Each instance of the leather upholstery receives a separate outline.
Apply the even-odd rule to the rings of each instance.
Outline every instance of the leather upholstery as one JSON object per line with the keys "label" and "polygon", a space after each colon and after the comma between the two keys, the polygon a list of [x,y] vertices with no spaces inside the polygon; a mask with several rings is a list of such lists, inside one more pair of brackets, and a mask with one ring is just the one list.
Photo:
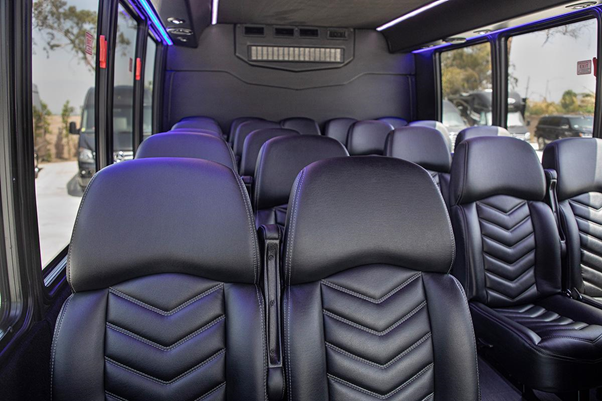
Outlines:
{"label": "leather upholstery", "polygon": [[156,134],[145,139],[140,145],[136,153],[136,159],[163,157],[191,158],[208,160],[219,163],[232,169],[235,169],[235,163],[234,156],[230,148],[223,139],[214,136],[202,134],[193,135],[184,133],[166,133],[162,134]]}
{"label": "leather upholstery", "polygon": [[408,125],[408,121],[402,118],[396,117],[382,117],[375,120],[381,121],[387,123],[392,126],[393,129],[404,127]]}
{"label": "leather upholstery", "polygon": [[214,119],[208,117],[198,116],[190,116],[182,119],[177,123],[172,126],[172,129],[187,128],[196,128],[214,132],[221,135],[222,133],[221,127],[219,125]]}
{"label": "leather upholstery", "polygon": [[[189,134],[203,134],[213,136],[218,138],[222,138],[222,135],[214,131],[208,130],[209,129],[191,128],[175,128],[165,133]],[[157,133],[160,134],[166,134],[164,133]]]}
{"label": "leather upholstery", "polygon": [[511,137],[510,133],[505,129],[501,127],[495,126],[473,126],[462,130],[458,133],[455,140],[454,149],[457,149],[458,145],[462,142],[467,139],[481,137],[502,136]]}
{"label": "leather upholstery", "polygon": [[352,118],[337,118],[327,121],[325,128],[325,136],[336,139],[344,145],[348,144],[347,143],[347,138],[349,130],[352,125],[358,121]]}
{"label": "leather upholstery", "polygon": [[254,185],[253,198],[253,206],[256,213],[256,225],[277,223],[281,225],[285,222],[281,220],[286,214],[286,208],[291,190],[298,173],[305,167],[313,162],[324,159],[347,156],[348,154],[344,146],[334,139],[322,136],[301,136],[297,135],[271,139],[262,146],[257,162]]}
{"label": "leather upholstery", "polygon": [[234,134],[234,138],[232,140],[232,147],[236,158],[239,160],[242,156],[244,145],[245,140],[248,135],[255,130],[271,128],[281,128],[279,124],[277,123],[265,120],[253,120],[242,123],[238,127],[238,128]]}
{"label": "leather upholstery", "polygon": [[243,176],[254,176],[257,161],[260,150],[264,143],[273,138],[284,136],[298,135],[299,132],[291,129],[275,128],[270,128],[266,129],[261,129],[253,132],[245,139],[239,172]]}
{"label": "leather upholstery", "polygon": [[303,117],[294,117],[288,118],[280,121],[282,128],[295,130],[296,131],[303,135],[321,135],[320,129],[316,121],[312,119]]}
{"label": "leather upholstery", "polygon": [[419,121],[414,121],[408,124],[411,127],[426,127],[433,128],[439,131],[444,137],[447,147],[451,153],[452,146],[450,134],[448,128],[442,123],[438,121],[434,120],[421,120]]}
{"label": "leather upholstery", "polygon": [[241,117],[235,119],[231,122],[230,129],[228,136],[228,140],[230,144],[231,144],[234,138],[235,133],[239,126],[244,123],[250,121],[263,121],[264,119],[256,117]]}
{"label": "leather upholstery", "polygon": [[250,206],[240,180],[232,170],[216,163],[200,160],[163,158],[128,161],[108,167],[98,173],[88,187],[75,226],[68,264],[68,280],[75,293],[65,303],[57,321],[52,350],[52,398],[62,400],[118,400],[265,399],[267,368],[263,301],[259,287],[259,262],[257,240],[252,221]]}
{"label": "leather upholstery", "polygon": [[351,156],[361,155],[383,155],[387,136],[393,129],[391,125],[385,122],[373,120],[368,120],[366,121],[360,121],[356,123],[350,128],[347,140],[347,148]]}
{"label": "leather upholstery", "polygon": [[602,140],[595,138],[588,139],[578,138],[556,140],[545,148],[543,156],[543,164],[545,168],[554,169],[558,175],[557,190],[560,218],[566,238],[567,250],[566,264],[569,274],[567,288],[575,288],[581,293],[594,299],[602,296],[602,217]]}
{"label": "leather upholstery", "polygon": [[[453,240],[446,211],[438,191],[427,173],[416,165],[392,158],[364,157],[328,159],[311,164],[299,175],[292,194],[285,232],[284,255],[285,290],[284,295],[285,366],[289,400],[365,400],[382,399],[405,400],[478,400],[478,379],[475,343],[466,300],[458,283],[446,273],[453,258]],[[432,241],[434,247],[425,253],[424,245]]]}
{"label": "leather upholstery", "polygon": [[551,208],[543,202],[545,191],[542,168],[530,144],[512,138],[488,137],[467,139],[459,145],[454,156],[451,181],[453,206],[450,211],[456,239],[457,256],[453,271],[468,293],[477,336],[485,344],[491,346],[489,353],[502,364],[505,370],[526,386],[549,392],[561,392],[599,386],[602,380],[597,374],[602,366],[602,311],[561,295],[561,251],[560,238]]}

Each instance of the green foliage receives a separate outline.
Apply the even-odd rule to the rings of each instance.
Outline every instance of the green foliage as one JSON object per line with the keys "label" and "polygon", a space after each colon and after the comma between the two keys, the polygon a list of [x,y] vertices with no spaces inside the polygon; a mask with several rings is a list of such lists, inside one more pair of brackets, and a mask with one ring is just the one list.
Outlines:
{"label": "green foliage", "polygon": [[442,85],[444,97],[458,95],[462,93],[472,92],[491,88],[491,56],[489,44],[480,44],[442,53],[441,56],[442,78]]}
{"label": "green foliage", "polygon": [[[49,161],[51,158],[50,152],[47,146],[46,135],[50,129],[50,122],[49,118],[53,115],[45,102],[41,102],[41,108],[33,107],[34,128],[34,137],[36,150],[40,149],[38,152],[45,160]],[[45,149],[45,153],[41,151]]]}
{"label": "green foliage", "polygon": [[70,116],[72,116],[75,110],[75,108],[71,106],[70,107],[70,102],[68,99],[64,104],[62,108],[61,115],[61,120],[63,127],[63,132],[65,136],[69,136],[69,120]]}

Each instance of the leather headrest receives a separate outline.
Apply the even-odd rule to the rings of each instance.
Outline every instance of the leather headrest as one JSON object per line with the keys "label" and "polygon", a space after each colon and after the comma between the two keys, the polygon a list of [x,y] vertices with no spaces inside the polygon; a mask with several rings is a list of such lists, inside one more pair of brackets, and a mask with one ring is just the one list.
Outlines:
{"label": "leather headrest", "polygon": [[409,126],[397,129],[390,133],[387,138],[385,150],[385,155],[388,156],[406,160],[417,164],[428,170],[443,173],[449,173],[451,166],[451,155],[444,138],[443,134],[434,128],[415,126]]}
{"label": "leather headrest", "polygon": [[126,161],[104,168],[93,177],[83,197],[74,228],[69,251],[67,278],[74,291],[102,289],[141,276],[164,273],[182,273],[225,282],[254,283],[258,281],[259,260],[256,233],[248,198],[243,184],[234,171],[214,162],[180,158],[157,158]]}
{"label": "leather headrest", "polygon": [[280,122],[283,128],[292,129],[297,131],[301,134],[306,135],[321,135],[320,129],[316,121],[312,119],[303,117],[294,117],[285,119]]}
{"label": "leather headrest", "polygon": [[249,121],[261,121],[265,120],[263,118],[253,117],[241,117],[235,119],[231,122],[229,135],[231,136],[229,137],[233,137],[236,131],[240,125]]}
{"label": "leather headrest", "polygon": [[455,140],[454,149],[458,147],[459,144],[465,140],[472,138],[483,137],[502,136],[511,137],[510,133],[505,129],[501,127],[495,126],[474,126],[461,130],[457,135]]}
{"label": "leather headrest", "polygon": [[254,200],[254,210],[266,209],[285,204],[288,202],[290,192],[298,173],[310,163],[323,159],[349,156],[344,146],[336,140],[322,136],[306,136],[299,135],[295,136],[279,137],[267,141],[262,147],[259,154],[255,173]]}
{"label": "leather headrest", "polygon": [[172,129],[183,128],[195,128],[207,130],[215,132],[221,135],[222,133],[221,127],[219,125],[214,119],[208,117],[198,116],[194,116],[190,117],[186,117],[182,119],[172,127]]}
{"label": "leather headrest", "polygon": [[568,138],[555,141],[546,146],[543,153],[543,164],[544,168],[557,170],[558,178],[557,190],[559,201],[569,199],[578,195],[590,192],[602,192],[602,139],[594,138]]}
{"label": "leather headrest", "polygon": [[382,117],[377,119],[379,121],[385,122],[392,126],[393,128],[394,129],[404,127],[408,125],[408,121],[402,118],[396,117]]}
{"label": "leather headrest", "polygon": [[384,149],[387,135],[393,130],[392,126],[385,122],[373,120],[368,120],[366,121],[360,121],[356,123],[350,128],[347,140],[347,145],[350,155],[380,155],[384,154]]}
{"label": "leather headrest", "polygon": [[219,163],[232,169],[236,168],[233,154],[226,142],[221,138],[205,134],[197,134],[181,133],[171,132],[173,133],[156,134],[145,139],[140,145],[136,153],[136,159],[164,157],[191,158],[208,160]]}
{"label": "leather headrest", "polygon": [[414,126],[422,127],[426,127],[433,128],[441,132],[444,137],[449,150],[452,150],[450,134],[448,128],[442,123],[438,121],[434,120],[419,120],[421,121],[416,121],[409,123],[409,126],[416,127]]}
{"label": "leather headrest", "polygon": [[232,141],[234,154],[237,156],[242,156],[245,138],[252,132],[256,130],[270,128],[281,128],[280,124],[271,121],[263,120],[252,120],[240,124],[238,128],[234,134],[234,138]]}
{"label": "leather headrest", "polygon": [[344,145],[348,144],[347,143],[347,137],[350,127],[358,120],[351,118],[338,118],[330,120],[326,123],[325,130],[325,136],[336,139]]}
{"label": "leather headrest", "polygon": [[377,264],[393,265],[419,271],[448,273],[453,260],[455,247],[451,225],[445,204],[436,185],[428,172],[416,165],[399,159],[380,157],[351,157],[325,160],[311,164],[299,174],[290,198],[284,240],[284,265],[285,279],[291,284],[313,282],[353,267]]}
{"label": "leather headrest", "polygon": [[545,176],[541,165],[534,149],[530,144],[521,140],[509,137],[478,137],[463,141],[456,147],[451,170],[450,199],[451,205],[465,204],[478,201],[496,195],[507,195],[526,200],[537,201],[543,200],[546,190]]}
{"label": "leather headrest", "polygon": [[[176,128],[166,132],[169,133],[192,134],[204,134],[213,136],[219,138],[223,138],[221,134],[207,129],[191,128]],[[160,133],[158,134],[162,134],[164,133]]]}
{"label": "leather headrest", "polygon": [[245,138],[242,156],[240,164],[240,171],[241,176],[255,176],[255,172],[257,161],[261,148],[268,140],[282,136],[300,135],[296,130],[279,128],[270,128],[268,129],[262,129],[254,131]]}

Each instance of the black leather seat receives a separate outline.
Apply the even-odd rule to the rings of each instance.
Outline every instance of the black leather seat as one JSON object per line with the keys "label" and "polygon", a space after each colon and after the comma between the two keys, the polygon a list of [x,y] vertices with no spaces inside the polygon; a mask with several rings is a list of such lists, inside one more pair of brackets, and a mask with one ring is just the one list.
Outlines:
{"label": "black leather seat", "polygon": [[230,129],[227,140],[231,144],[232,144],[234,137],[236,131],[240,125],[249,121],[261,121],[265,120],[263,118],[253,117],[241,117],[233,120],[231,124]]}
{"label": "black leather seat", "polygon": [[306,135],[321,135],[321,132],[319,126],[315,120],[309,118],[303,117],[294,117],[285,119],[280,122],[282,127],[288,129],[292,129],[297,131],[301,134]]}
{"label": "black leather seat", "polygon": [[385,148],[385,156],[394,157],[415,163],[427,170],[439,188],[447,206],[448,204],[449,187],[451,164],[452,158],[444,136],[441,132],[433,128],[418,126],[410,126],[401,128],[395,130],[388,135]]}
{"label": "black leather seat", "polygon": [[366,121],[360,121],[356,123],[349,129],[349,133],[347,139],[347,148],[350,155],[383,155],[386,141],[387,135],[395,129],[392,126],[385,122],[373,120],[368,120]]}
{"label": "black leather seat", "polygon": [[577,291],[590,302],[602,307],[602,140],[595,138],[569,138],[555,141],[546,146],[543,155],[543,167],[557,171],[557,196],[560,219],[566,239],[567,250],[566,267],[568,271],[566,288]]}
{"label": "black leather seat", "polygon": [[602,311],[570,298],[561,293],[561,246],[556,224],[551,208],[543,202],[546,191],[544,172],[532,145],[518,139],[499,137],[484,137],[465,140],[455,150],[450,188],[451,215],[455,233],[457,250],[453,272],[463,284],[469,297],[477,337],[490,347],[487,352],[503,366],[504,370],[528,387],[550,392],[576,391],[602,385]]}
{"label": "black leather seat", "polygon": [[343,145],[334,139],[322,136],[308,136],[298,135],[271,139],[264,144],[258,157],[253,188],[253,205],[255,213],[257,227],[267,224],[277,224],[283,226],[285,222],[288,201],[290,192],[298,173],[309,164],[316,161],[329,158],[348,156],[347,151]]}
{"label": "black leather seat", "polygon": [[408,125],[408,121],[402,118],[396,117],[383,117],[376,119],[379,121],[385,122],[391,125],[394,129],[404,127]]}
{"label": "black leather seat", "polygon": [[335,118],[327,122],[325,126],[325,135],[328,137],[333,138],[337,140],[346,146],[347,144],[347,138],[349,130],[352,125],[358,121],[352,118]]}
{"label": "black leather seat", "polygon": [[460,284],[448,273],[453,259],[454,245],[451,227],[443,200],[427,172],[416,165],[402,160],[380,157],[350,157],[325,160],[311,164],[300,173],[291,196],[291,209],[287,217],[283,250],[284,296],[283,310],[285,366],[289,396],[291,400],[475,400],[479,399],[476,347],[468,305]]}
{"label": "black leather seat", "polygon": [[240,162],[242,156],[244,145],[245,140],[247,136],[255,130],[271,128],[281,128],[280,124],[271,121],[263,120],[252,120],[240,124],[236,131],[232,140],[232,148],[234,152],[235,156],[237,162]]}
{"label": "black leather seat", "polygon": [[[213,136],[221,139],[223,136],[217,132],[206,129],[194,128],[178,128],[165,132],[168,133],[192,134],[204,134]],[[162,133],[157,133],[160,134],[164,134]]]}
{"label": "black leather seat", "polygon": [[209,117],[199,116],[190,116],[182,119],[172,127],[172,129],[187,128],[194,128],[211,131],[222,135],[222,130],[218,123],[213,119]]}
{"label": "black leather seat", "polygon": [[451,152],[452,148],[452,143],[449,131],[447,127],[442,123],[438,121],[434,120],[420,120],[409,123],[409,126],[414,127],[426,127],[433,128],[439,131],[443,135],[450,152]]}
{"label": "black leather seat", "polygon": [[298,131],[290,129],[278,128],[270,128],[268,129],[261,129],[253,132],[245,139],[239,172],[240,172],[241,176],[255,176],[256,165],[259,153],[264,143],[273,138],[284,136],[299,135]]}
{"label": "black leather seat", "polygon": [[230,148],[223,138],[205,134],[178,133],[174,132],[170,133],[156,134],[145,139],[140,145],[136,153],[136,159],[164,157],[191,158],[208,160],[219,163],[232,169],[235,169],[235,163],[234,156]]}
{"label": "black leather seat", "polygon": [[495,126],[475,126],[464,129],[458,133],[455,139],[454,145],[454,149],[456,149],[460,143],[467,139],[481,137],[489,137],[502,136],[511,137],[510,133],[505,129],[501,127]]}
{"label": "black leather seat", "polygon": [[58,318],[52,350],[52,400],[180,400],[213,399],[257,400],[266,398],[266,351],[263,303],[259,286],[259,251],[249,201],[240,179],[232,170],[213,162],[189,159],[159,158],[123,162],[103,169],[90,182],[78,214],[69,251],[67,279],[74,293],[65,303]]}

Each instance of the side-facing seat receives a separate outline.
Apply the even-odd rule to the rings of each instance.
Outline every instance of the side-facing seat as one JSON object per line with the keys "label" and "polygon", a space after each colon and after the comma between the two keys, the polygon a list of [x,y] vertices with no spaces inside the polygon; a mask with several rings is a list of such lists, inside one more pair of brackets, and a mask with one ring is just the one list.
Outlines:
{"label": "side-facing seat", "polygon": [[457,254],[453,272],[463,284],[468,294],[477,337],[486,345],[491,356],[518,381],[528,387],[549,392],[577,391],[602,385],[602,311],[570,298],[562,293],[561,278],[561,242],[551,208],[545,203],[546,185],[543,169],[532,146],[518,139],[501,137],[484,137],[465,140],[456,148],[452,168],[450,188],[451,216],[455,233]]}
{"label": "side-facing seat", "polygon": [[336,140],[322,136],[310,136],[296,135],[294,136],[280,137],[269,140],[262,147],[257,162],[253,187],[253,207],[255,212],[257,227],[267,224],[277,224],[284,227],[287,209],[287,204],[290,192],[298,173],[309,164],[316,161],[329,158],[348,156],[347,151],[343,145]]}
{"label": "side-facing seat", "polygon": [[435,129],[421,126],[409,126],[397,129],[390,133],[387,138],[385,149],[385,156],[388,156],[409,161],[417,164],[427,170],[439,188],[447,206],[448,204],[449,187],[451,164],[452,158],[444,136],[441,132]]}
{"label": "side-facing seat", "polygon": [[56,325],[51,357],[52,400],[185,400],[208,399],[262,400],[266,398],[266,352],[263,299],[258,286],[260,264],[258,244],[249,202],[239,177],[232,170],[214,162],[177,158],[158,158],[128,161],[107,167],[94,176],[82,200],[69,250],[67,279],[74,293],[64,304]]}
{"label": "side-facing seat", "polygon": [[426,171],[414,164],[393,158],[373,157],[352,157],[324,160],[311,164],[300,173],[291,194],[283,245],[284,298],[283,313],[285,370],[290,400],[475,400],[479,399],[476,346],[468,305],[460,284],[448,273],[453,259],[454,243],[448,215],[439,191]]}
{"label": "side-facing seat", "polygon": [[387,136],[394,128],[386,122],[374,120],[358,121],[349,129],[347,140],[347,148],[351,156],[365,155],[383,155]]}

